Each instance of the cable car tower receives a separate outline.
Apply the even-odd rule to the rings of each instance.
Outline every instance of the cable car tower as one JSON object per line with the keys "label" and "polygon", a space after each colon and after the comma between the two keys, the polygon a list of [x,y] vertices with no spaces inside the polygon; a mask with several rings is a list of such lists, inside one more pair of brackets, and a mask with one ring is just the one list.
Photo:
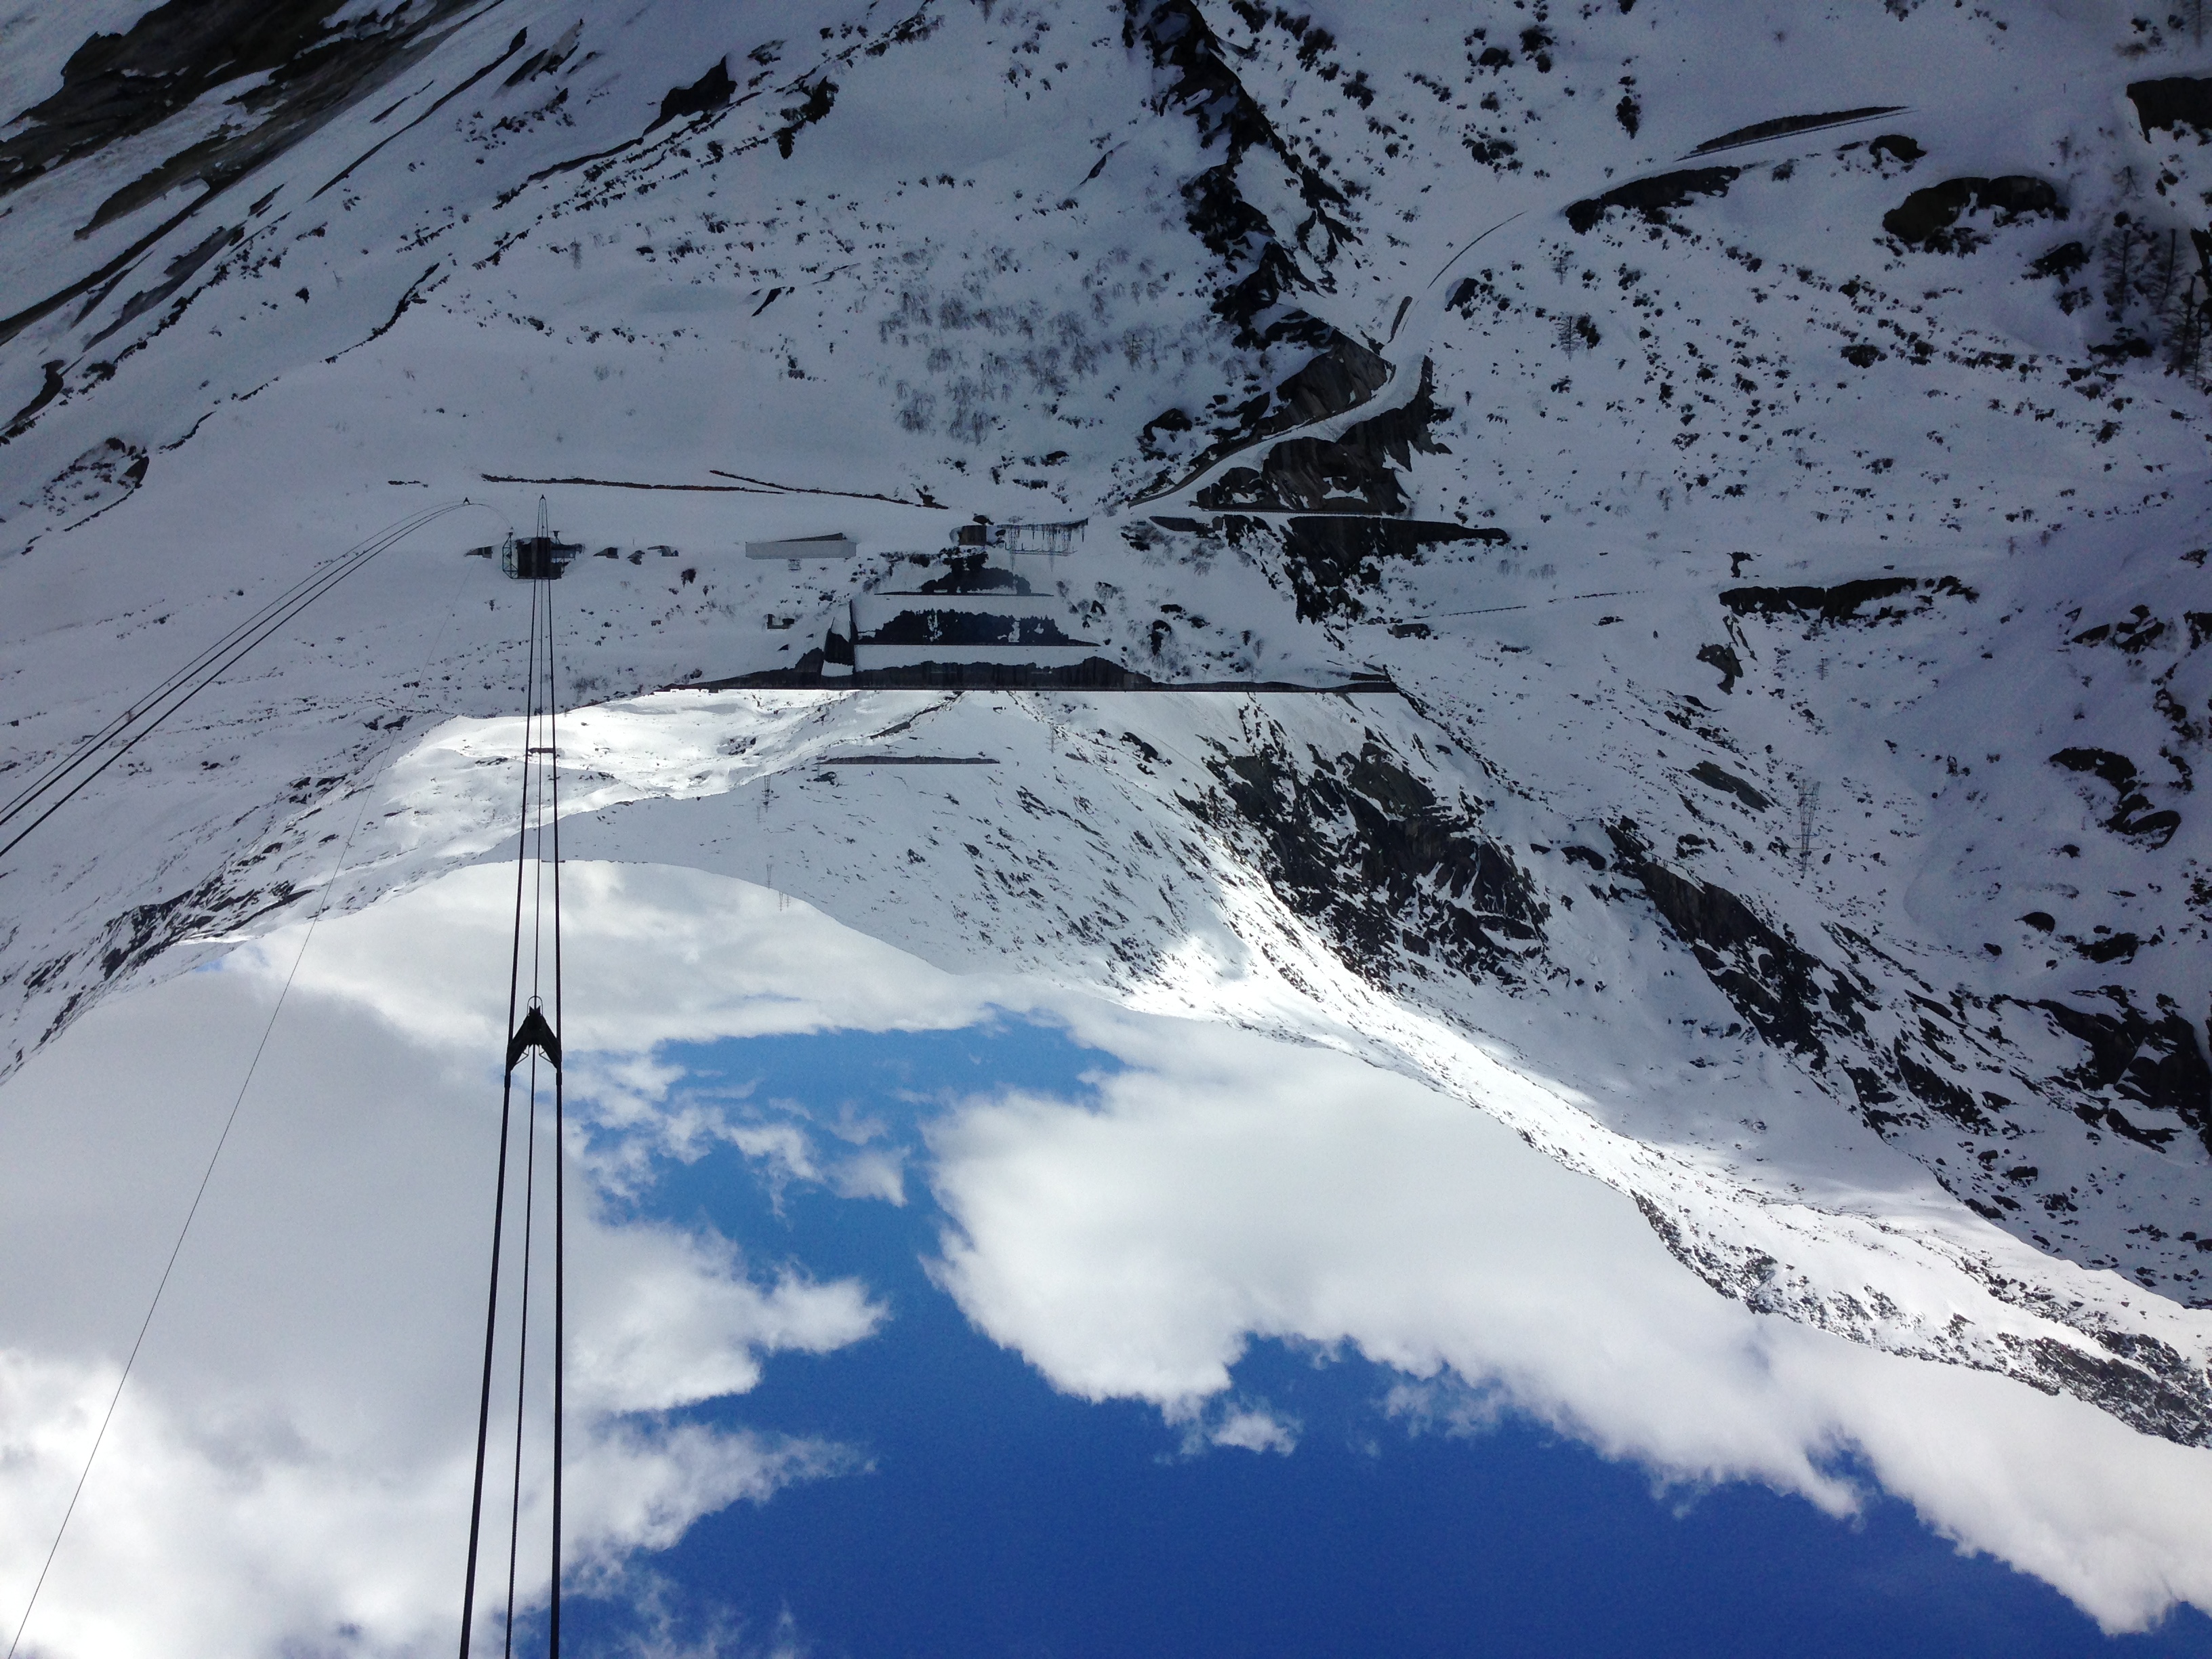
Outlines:
{"label": "cable car tower", "polygon": [[[562,573],[541,496],[538,535],[518,544],[532,553],[509,572],[530,585],[513,937],[483,1358],[459,1659],[471,1659],[496,1381],[501,1416],[507,1410],[506,1377],[512,1376],[513,1437],[500,1446],[511,1479],[504,1506],[493,1492],[494,1540],[503,1526],[507,1548],[501,1652],[512,1659],[517,1586],[526,1531],[536,1533],[550,1555],[548,1656],[560,1653],[565,1340],[565,1183],[556,664],[551,584]],[[550,1462],[550,1518],[538,1526],[524,1511],[526,1471],[546,1469]],[[551,1334],[532,1329],[533,1293],[544,1299],[544,1253],[550,1248]],[[542,1171],[551,1185],[550,1230],[537,1207],[536,1186]],[[509,1239],[509,1200],[519,1193],[519,1251]],[[542,1133],[540,1103],[550,1106],[550,1135]],[[501,1320],[502,1294],[513,1314]]]}
{"label": "cable car tower", "polygon": [[501,545],[500,558],[503,574],[516,580],[536,581],[559,579],[568,566],[583,551],[582,544],[560,541],[550,528],[547,501],[541,495],[536,536],[518,537],[510,532]]}

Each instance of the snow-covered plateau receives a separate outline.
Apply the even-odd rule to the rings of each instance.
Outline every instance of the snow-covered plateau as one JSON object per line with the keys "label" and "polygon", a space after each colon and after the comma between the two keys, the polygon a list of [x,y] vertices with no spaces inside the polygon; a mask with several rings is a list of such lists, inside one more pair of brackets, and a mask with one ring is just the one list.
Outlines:
{"label": "snow-covered plateau", "polygon": [[[526,589],[471,550],[550,518],[583,551],[556,585],[567,844],[580,860],[690,868],[771,888],[930,964],[1331,1048],[1449,1095],[1626,1196],[1685,1268],[1754,1313],[2082,1401],[2191,1461],[2212,1444],[2212,842],[2192,791],[2211,725],[2212,54],[2197,9],[2092,0],[1262,4],[1249,0],[428,0],[5,3],[0,17],[0,785],[10,799],[294,581],[410,515],[465,501],[347,575],[0,857],[0,1079],[102,1003],[311,915],[343,848],[347,911],[508,855]],[[836,675],[854,620],[1004,569],[1114,672]],[[746,542],[842,532],[852,559],[747,559]],[[1065,552],[1007,551],[996,526],[1082,521]]]}

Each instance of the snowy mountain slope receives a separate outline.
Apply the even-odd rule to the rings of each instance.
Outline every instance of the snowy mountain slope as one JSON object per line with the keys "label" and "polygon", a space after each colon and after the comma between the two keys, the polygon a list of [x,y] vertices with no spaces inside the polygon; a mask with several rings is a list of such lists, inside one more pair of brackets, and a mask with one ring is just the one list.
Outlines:
{"label": "snowy mountain slope", "polygon": [[[585,853],[682,861],[783,889],[964,972],[1010,972],[1163,1011],[1325,1042],[1439,1085],[1502,1118],[1536,1145],[1636,1196],[1663,1238],[1731,1296],[1902,1352],[1941,1356],[2082,1394],[2144,1431],[2193,1440],[2205,1406],[2198,1381],[2212,1322],[2103,1273],[2061,1265],[1956,1207],[1936,1182],[1764,1054],[1740,1050],[1722,1064],[1666,1028],[1725,1018],[1726,1006],[1662,939],[1623,933],[1606,912],[1547,915],[1539,888],[1482,830],[1479,777],[1394,698],[863,692],[831,701],[782,692],[672,693],[578,714],[567,740],[579,767],[568,840]],[[515,720],[441,727],[393,769],[351,865],[373,892],[501,847]],[[1294,821],[1316,860],[1367,860],[1364,882],[1302,890],[1285,867],[1285,830],[1258,797],[1255,780],[1330,801]],[[1663,981],[1626,1012],[1607,989],[1639,974]],[[1419,816],[1392,813],[1407,794],[1426,797]],[[2148,1159],[2125,1173],[2160,1182]],[[1330,765],[1348,737],[1362,747]]]}
{"label": "snowy mountain slope", "polygon": [[[545,488],[563,531],[629,556],[581,562],[558,593],[581,700],[792,665],[893,550],[930,553],[968,518],[1093,520],[1078,554],[1044,570],[1087,636],[1157,678],[1395,677],[1407,702],[1093,700],[1063,714],[1155,845],[1105,886],[1031,836],[1097,805],[1072,759],[1001,764],[953,824],[887,794],[876,858],[817,784],[778,790],[799,853],[774,880],[941,963],[975,962],[975,938],[907,899],[908,830],[956,845],[992,951],[1043,975],[1344,1042],[1444,1081],[1644,1200],[1661,1236],[1724,1291],[1890,1346],[2011,1371],[2185,1442],[2208,1436],[2204,1177],[2212,1143],[2203,943],[2212,892],[2192,792],[2209,708],[2202,447],[2199,94],[2127,90],[2212,71],[2188,33],[2114,7],[1853,7],[1816,20],[1758,7],[1498,7],[1488,19],[1230,4],[649,7],[594,15],[506,1],[424,14],[301,7],[301,50],[349,69],[243,106],[232,79],[46,161],[0,197],[4,402],[6,706],[13,778],[41,764],[299,568],[426,501],[471,494],[520,520]],[[365,831],[394,883],[489,842],[428,809],[450,733],[509,702],[515,591],[458,553],[490,522],[387,554],[9,859],[9,1055],[131,971],[167,971],[321,880],[361,802],[343,792],[404,750],[371,811],[425,814],[413,862]],[[754,696],[697,703],[720,734],[640,738],[650,775],[753,776],[711,757],[783,721],[866,735],[867,697],[814,714]],[[699,811],[614,817],[665,861],[731,860],[745,829]],[[741,562],[747,536],[855,532],[870,556],[828,575]],[[1486,1041],[1536,1093],[1466,1081]],[[663,699],[624,714],[666,733]]]}

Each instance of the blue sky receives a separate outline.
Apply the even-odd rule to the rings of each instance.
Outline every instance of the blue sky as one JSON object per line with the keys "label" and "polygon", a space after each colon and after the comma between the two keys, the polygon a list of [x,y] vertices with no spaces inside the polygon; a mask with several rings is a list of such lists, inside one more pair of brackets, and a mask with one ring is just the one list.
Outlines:
{"label": "blue sky", "polygon": [[[656,1614],[679,1631],[738,1628],[743,1650],[768,1645],[779,1628],[803,1650],[845,1655],[1838,1654],[1935,1655],[2212,1654],[2212,1622],[2186,1608],[2150,1634],[2109,1640],[2057,1592],[1989,1559],[1961,1556],[1895,1500],[1876,1498],[1852,1521],[1747,1482],[1656,1493],[1646,1471],[1598,1455],[1508,1410],[1474,1433],[1419,1432],[1385,1402],[1403,1376],[1347,1352],[1259,1340],[1234,1367],[1236,1391],[1297,1426],[1290,1453],[1203,1444],[1142,1403],[1072,1398],[974,1328],[927,1271],[949,1220],[922,1180],[908,1179],[903,1207],[786,1181],[726,1145],[690,1163],[662,1162],[639,1213],[720,1231],[741,1246],[755,1272],[795,1262],[817,1278],[859,1277],[890,1310],[876,1336],[828,1354],[776,1356],[753,1392],[695,1408],[703,1419],[839,1441],[860,1449],[872,1467],[708,1516],[653,1565],[666,1580]],[[1051,1026],[1009,1020],[959,1030],[764,1036],[670,1049],[701,1094],[747,1098],[763,1116],[875,1118],[922,1160],[921,1124],[962,1097],[1018,1089],[1082,1101],[1121,1064]],[[603,1601],[578,1606],[576,1630],[598,1642],[638,1631],[634,1606]]]}

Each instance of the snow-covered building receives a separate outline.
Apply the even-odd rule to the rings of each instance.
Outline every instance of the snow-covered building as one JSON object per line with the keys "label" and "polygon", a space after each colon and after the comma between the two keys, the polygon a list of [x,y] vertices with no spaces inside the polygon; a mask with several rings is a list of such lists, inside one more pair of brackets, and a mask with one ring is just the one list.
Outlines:
{"label": "snow-covered building", "polygon": [[967,547],[994,546],[1013,553],[1060,554],[1067,552],[1086,533],[1088,518],[1067,521],[996,524],[980,522],[960,526],[956,533],[958,544]]}
{"label": "snow-covered building", "polygon": [[748,542],[745,546],[746,558],[756,561],[783,560],[795,571],[804,560],[850,560],[857,556],[858,546],[853,538],[841,531],[812,537]]}
{"label": "snow-covered building", "polygon": [[1036,593],[1028,580],[1010,570],[987,565],[981,553],[954,556],[946,572],[909,590],[857,594],[850,602],[848,634],[856,671],[912,668],[927,663],[1069,668],[1099,653],[1098,642],[1070,635],[1065,604],[1056,593]]}

